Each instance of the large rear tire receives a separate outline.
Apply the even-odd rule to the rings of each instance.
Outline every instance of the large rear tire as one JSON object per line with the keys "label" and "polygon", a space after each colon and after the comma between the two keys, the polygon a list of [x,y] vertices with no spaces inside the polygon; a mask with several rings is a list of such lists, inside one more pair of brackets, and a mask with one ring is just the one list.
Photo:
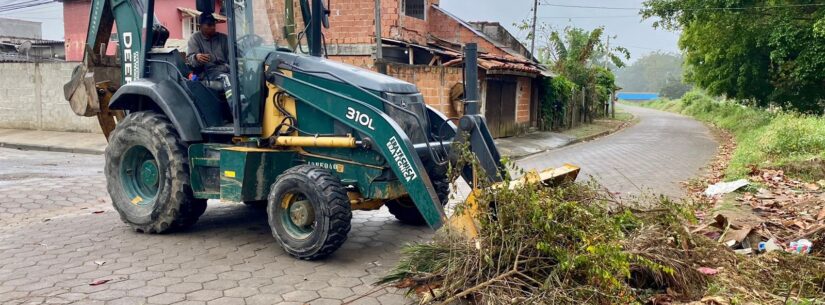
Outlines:
{"label": "large rear tire", "polygon": [[[409,196],[405,196],[394,200],[389,200],[385,203],[390,213],[394,215],[396,219],[405,224],[418,226],[426,224],[426,221],[415,205],[412,199]],[[433,186],[442,206],[446,205],[449,199],[450,185],[449,179],[446,177],[438,177],[432,180]]]}
{"label": "large rear tire", "polygon": [[288,170],[279,176],[271,188],[267,210],[269,224],[273,234],[286,252],[300,259],[313,260],[325,257],[337,250],[346,240],[351,227],[352,212],[346,191],[339,179],[328,171],[319,167],[310,165],[299,165]]}
{"label": "large rear tire", "polygon": [[171,122],[164,115],[152,112],[133,112],[117,125],[110,138],[110,142],[106,150],[105,174],[107,179],[107,188],[114,206],[123,221],[139,232],[150,233],[162,233],[172,229],[190,228],[206,210],[206,200],[194,198],[190,185],[189,173],[188,152]]}

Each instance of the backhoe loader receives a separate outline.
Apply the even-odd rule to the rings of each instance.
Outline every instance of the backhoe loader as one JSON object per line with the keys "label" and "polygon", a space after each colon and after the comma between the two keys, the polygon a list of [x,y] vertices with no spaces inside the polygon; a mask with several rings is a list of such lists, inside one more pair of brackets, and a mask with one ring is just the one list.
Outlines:
{"label": "backhoe loader", "polygon": [[[317,259],[330,255],[347,240],[353,210],[375,210],[385,205],[402,223],[426,224],[435,230],[447,223],[471,236],[475,230],[470,212],[448,221],[444,207],[450,191],[447,169],[455,164],[453,146],[463,141],[476,157],[479,170],[460,169],[466,182],[500,182],[508,174],[480,112],[476,45],[465,46],[465,115],[454,121],[426,104],[416,86],[388,76],[325,59],[323,28],[329,27],[328,11],[322,0],[269,1],[261,0],[196,0],[197,9],[204,14],[221,13],[228,25],[228,71],[222,93],[189,76],[192,71],[179,50],[164,47],[169,33],[154,17],[154,0],[93,0],[84,60],[73,72],[72,80],[64,86],[64,94],[77,115],[96,116],[109,143],[105,153],[105,172],[108,192],[121,219],[140,233],[159,233],[192,226],[205,211],[208,199],[264,205],[273,235],[288,253],[300,259]],[[575,179],[579,168],[568,166],[525,176],[538,182]],[[118,47],[116,59],[104,55],[114,23],[117,27]],[[302,30],[295,33],[296,18],[304,20]],[[473,208],[487,207],[486,203],[472,203]],[[300,18],[291,15],[296,6],[300,12]]]}

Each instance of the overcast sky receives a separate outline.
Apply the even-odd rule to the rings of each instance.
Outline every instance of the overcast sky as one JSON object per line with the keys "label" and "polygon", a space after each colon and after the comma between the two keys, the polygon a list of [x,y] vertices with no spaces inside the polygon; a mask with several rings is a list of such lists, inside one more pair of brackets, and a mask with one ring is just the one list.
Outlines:
{"label": "overcast sky", "polygon": [[[538,22],[560,30],[567,26],[581,27],[589,30],[601,26],[605,26],[605,32],[611,36],[617,36],[616,40],[611,40],[611,45],[615,42],[629,49],[634,60],[645,54],[659,50],[667,52],[679,52],[677,44],[678,38],[678,33],[652,28],[652,20],[642,21],[637,8],[641,7],[643,0],[539,0],[538,17]],[[533,0],[441,0],[441,6],[455,15],[467,21],[497,21],[508,28],[514,35],[521,39],[527,36],[527,32],[519,32],[512,23],[519,23],[532,17],[531,12],[533,4]],[[576,8],[563,6],[607,7],[605,8]],[[537,45],[541,44],[539,35]]]}
{"label": "overcast sky", "polygon": [[[574,26],[590,29],[605,25],[606,34],[619,36],[610,43],[616,43],[629,49],[634,59],[654,51],[678,52],[677,41],[679,34],[662,30],[653,29],[651,20],[643,21],[637,14],[643,0],[541,0],[538,12],[538,21],[560,30],[567,26]],[[512,24],[531,18],[532,0],[441,0],[441,6],[455,15],[467,21],[498,21],[519,38],[525,38],[527,33],[518,31]],[[0,17],[6,17],[43,22],[43,39],[63,40],[62,5],[57,3],[36,7],[4,13],[0,13]],[[606,7],[602,8],[563,7],[564,6]],[[1,4],[10,0],[0,0]]]}

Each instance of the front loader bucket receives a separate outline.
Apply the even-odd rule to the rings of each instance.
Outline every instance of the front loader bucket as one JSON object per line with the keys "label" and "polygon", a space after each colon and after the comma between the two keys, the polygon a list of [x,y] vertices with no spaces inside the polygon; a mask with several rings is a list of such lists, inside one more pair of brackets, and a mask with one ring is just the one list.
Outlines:
{"label": "front loader bucket", "polygon": [[89,117],[97,115],[101,109],[95,82],[94,74],[88,67],[88,62],[84,61],[74,69],[71,79],[64,87],[64,95],[66,100],[69,101],[71,108],[76,115],[80,116]]}
{"label": "front loader bucket", "polygon": [[[570,164],[566,164],[561,167],[544,170],[540,172],[534,171],[529,172],[520,178],[510,182],[508,187],[512,189],[527,183],[539,183],[546,187],[551,187],[575,181],[580,171],[579,167]],[[487,205],[479,205],[478,198],[482,192],[479,189],[474,187],[472,191],[465,200],[465,209],[458,215],[453,215],[448,221],[448,225],[450,229],[460,233],[470,239],[474,238],[478,235],[479,229],[477,219],[482,207],[487,207]],[[503,182],[492,186],[493,188],[502,187]]]}

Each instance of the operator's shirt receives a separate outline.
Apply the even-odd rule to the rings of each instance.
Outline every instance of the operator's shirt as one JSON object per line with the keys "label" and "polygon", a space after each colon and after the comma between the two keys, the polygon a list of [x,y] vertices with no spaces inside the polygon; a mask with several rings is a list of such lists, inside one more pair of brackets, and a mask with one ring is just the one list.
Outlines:
{"label": "operator's shirt", "polygon": [[[188,41],[187,56],[187,61],[190,66],[194,68],[197,73],[202,79],[209,80],[217,80],[218,75],[229,72],[228,63],[228,36],[222,33],[216,32],[212,37],[208,38],[201,32],[195,32]],[[210,54],[210,61],[206,63],[201,63],[196,60],[195,55],[199,53]]]}

